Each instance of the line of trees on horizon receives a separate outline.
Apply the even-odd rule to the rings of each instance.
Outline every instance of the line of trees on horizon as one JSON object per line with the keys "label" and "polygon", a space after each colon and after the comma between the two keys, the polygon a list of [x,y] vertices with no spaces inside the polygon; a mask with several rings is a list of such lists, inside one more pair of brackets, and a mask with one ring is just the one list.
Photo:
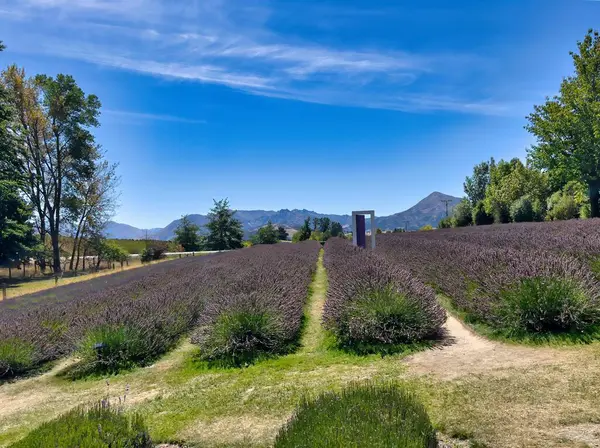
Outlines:
{"label": "line of trees on horizon", "polygon": [[573,59],[574,73],[562,80],[558,95],[547,99],[544,104],[534,106],[534,110],[527,118],[528,123],[525,127],[537,140],[528,150],[525,164],[518,158],[496,162],[493,157],[474,166],[472,175],[467,177],[464,184],[465,198],[455,206],[452,216],[441,220],[437,228],[457,227],[498,223],[557,220],[600,217],[600,33],[590,29],[583,40],[577,43],[577,51],[569,53]]}

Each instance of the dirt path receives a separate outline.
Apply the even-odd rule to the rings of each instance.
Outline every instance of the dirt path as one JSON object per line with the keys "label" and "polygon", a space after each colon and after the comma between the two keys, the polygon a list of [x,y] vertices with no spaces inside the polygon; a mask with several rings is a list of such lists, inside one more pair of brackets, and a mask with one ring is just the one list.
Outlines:
{"label": "dirt path", "polygon": [[485,339],[476,335],[453,316],[449,315],[445,326],[448,336],[448,344],[425,352],[421,352],[409,357],[406,361],[411,367],[410,372],[416,374],[432,374],[445,379],[452,379],[469,374],[488,373],[495,370],[516,367],[538,366],[544,364],[548,364],[556,361],[556,357],[560,354],[560,350],[546,347],[530,347],[506,344]]}

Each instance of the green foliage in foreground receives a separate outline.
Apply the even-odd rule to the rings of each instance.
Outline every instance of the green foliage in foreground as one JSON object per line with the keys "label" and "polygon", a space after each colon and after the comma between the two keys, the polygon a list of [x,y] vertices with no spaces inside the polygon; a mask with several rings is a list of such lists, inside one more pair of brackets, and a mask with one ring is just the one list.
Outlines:
{"label": "green foliage in foreground", "polygon": [[397,345],[415,343],[423,339],[427,334],[431,333],[431,320],[430,316],[417,301],[408,299],[405,295],[397,293],[393,288],[389,287],[381,290],[376,290],[363,294],[352,302],[346,310],[337,334],[340,345],[344,348],[361,353],[384,352],[382,353],[410,350],[408,346],[403,349]]}
{"label": "green foliage in foreground", "polygon": [[72,372],[72,377],[78,377],[90,374],[110,374],[129,369],[141,365],[146,365],[158,355],[152,335],[132,326],[114,326],[104,325],[91,330],[86,334],[78,349],[79,362]]}
{"label": "green foliage in foreground", "polygon": [[261,312],[257,310],[238,310],[221,314],[213,326],[209,329],[210,333],[200,338],[201,358],[207,361],[214,362],[228,366],[241,366],[249,364],[260,358],[285,351],[285,331],[279,318],[268,312]]}
{"label": "green foliage in foreground", "polygon": [[81,408],[73,410],[57,419],[41,425],[20,441],[11,445],[10,448],[45,448],[49,447],[70,448],[152,448],[153,446],[142,418],[136,415],[130,418],[123,414],[116,411],[105,405],[99,404],[88,410]]}
{"label": "green foliage in foreground", "polygon": [[522,281],[502,294],[502,301],[498,309],[502,326],[511,334],[536,333],[553,333],[584,332],[593,327],[600,317],[600,309],[574,284],[566,280],[547,278],[529,278]]}
{"label": "green foliage in foreground", "polygon": [[10,338],[0,343],[0,378],[5,377],[9,377],[14,375],[18,375],[33,369],[36,363],[35,356],[35,347],[32,345],[16,338]]}
{"label": "green foliage in foreground", "polygon": [[433,448],[437,446],[435,431],[424,408],[412,394],[392,384],[368,384],[362,385],[354,384],[339,393],[326,392],[313,401],[305,399],[300,405],[291,421],[281,430],[276,439],[275,448],[367,447],[372,448],[384,447],[411,448]]}

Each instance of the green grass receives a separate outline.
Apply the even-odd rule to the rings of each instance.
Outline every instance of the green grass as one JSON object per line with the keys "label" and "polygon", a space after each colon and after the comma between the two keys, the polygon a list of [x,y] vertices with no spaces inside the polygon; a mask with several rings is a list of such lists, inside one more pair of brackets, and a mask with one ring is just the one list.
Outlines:
{"label": "green grass", "polygon": [[325,392],[314,400],[304,399],[292,419],[279,433],[275,442],[275,448],[326,448],[330,447],[381,448],[393,447],[404,448],[435,448],[437,444],[435,431],[423,406],[413,394],[392,383],[386,384],[365,383],[367,384],[352,384],[340,392]]}
{"label": "green grass", "polygon": [[95,405],[89,409],[77,408],[49,422],[43,424],[31,432],[23,439],[11,445],[10,448],[80,447],[91,448],[152,448],[153,445],[149,437],[147,429],[142,419],[137,415],[129,417],[103,403]]}
{"label": "green grass", "polygon": [[[562,346],[556,349],[544,347],[514,347],[514,357],[522,364],[505,366],[500,363],[487,370],[469,374],[474,366],[481,367],[476,358],[459,369],[455,378],[451,379],[428,375],[416,375],[411,365],[405,363],[405,353],[387,356],[373,355],[358,356],[335,348],[319,323],[326,292],[326,272],[319,263],[305,310],[305,323],[299,349],[293,354],[261,361],[246,368],[212,368],[198,361],[199,349],[185,340],[153,365],[112,376],[107,380],[91,377],[83,381],[72,381],[57,375],[73,364],[75,360],[63,360],[43,375],[0,385],[0,446],[4,447],[20,439],[39,425],[59,416],[67,409],[96,402],[104,397],[120,395],[128,388],[127,410],[142,414],[154,443],[184,442],[190,447],[271,447],[278,432],[304,398],[313,399],[326,392],[340,391],[351,382],[393,382],[415,394],[424,405],[434,426],[444,439],[469,439],[467,443],[459,446],[509,448],[524,446],[531,448],[579,448],[585,445],[562,435],[561,431],[575,425],[600,423],[600,411],[596,398],[600,392],[600,344]],[[540,351],[551,351],[544,363],[528,359]],[[431,362],[438,367],[448,360],[442,357]]]}

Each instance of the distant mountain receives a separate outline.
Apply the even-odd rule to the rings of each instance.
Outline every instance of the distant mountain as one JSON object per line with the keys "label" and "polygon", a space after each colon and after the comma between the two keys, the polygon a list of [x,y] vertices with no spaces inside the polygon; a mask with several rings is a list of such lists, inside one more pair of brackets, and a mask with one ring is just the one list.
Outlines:
{"label": "distant mountain", "polygon": [[450,214],[454,206],[460,202],[461,198],[455,197],[438,192],[434,192],[407,210],[390,216],[377,218],[377,226],[384,230],[390,230],[396,228],[404,228],[406,223],[408,230],[416,230],[425,225],[429,224],[435,227],[442,218],[446,216],[446,205],[443,201],[449,200],[448,209]]}
{"label": "distant mountain", "polygon": [[[377,217],[377,227],[387,231],[396,228],[404,228],[407,220],[409,230],[415,230],[427,224],[435,226],[445,215],[445,205],[441,200],[451,200],[448,206],[450,210],[462,199],[437,192],[434,192],[406,211],[385,217]],[[299,228],[303,223],[306,217],[313,218],[320,218],[327,217],[334,221],[340,222],[344,227],[350,227],[352,223],[351,215],[322,214],[304,209],[300,210],[296,209],[292,210],[284,209],[277,211],[253,210],[238,210],[236,216],[242,223],[247,237],[266,224],[269,220],[276,225],[282,225],[287,228]],[[124,239],[141,239],[146,237],[146,230],[110,221],[105,230],[106,237]],[[160,229],[148,229],[148,236],[153,239],[168,240],[173,238],[175,230],[178,226],[181,220],[177,219],[164,228]],[[193,214],[187,217],[202,228],[208,221],[207,215]]]}

